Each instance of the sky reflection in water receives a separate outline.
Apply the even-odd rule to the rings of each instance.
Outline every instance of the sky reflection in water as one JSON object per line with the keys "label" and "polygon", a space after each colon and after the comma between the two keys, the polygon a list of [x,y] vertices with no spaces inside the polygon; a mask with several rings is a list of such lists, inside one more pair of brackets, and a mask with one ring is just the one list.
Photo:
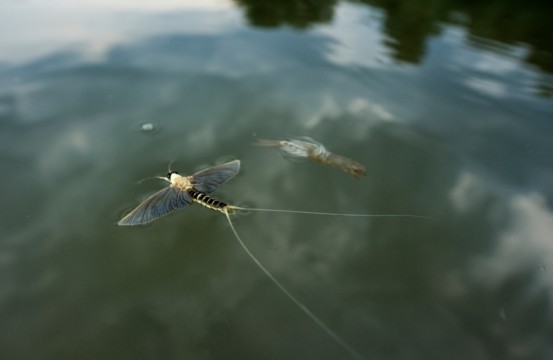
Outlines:
{"label": "sky reflection in water", "polygon": [[[234,218],[239,232],[267,267],[332,327],[368,358],[405,359],[513,359],[549,357],[552,349],[552,155],[551,48],[544,47],[527,15],[540,15],[531,5],[521,7],[512,33],[501,36],[479,25],[500,21],[483,8],[509,12],[495,1],[465,9],[445,1],[426,7],[428,17],[398,2],[397,12],[379,2],[327,2],[326,7],[302,12],[299,2],[282,3],[282,8],[267,9],[264,2],[161,2],[145,5],[91,1],[76,6],[61,0],[52,5],[13,2],[0,5],[0,26],[11,34],[0,39],[0,139],[3,199],[0,233],[0,353],[2,358],[192,358],[337,359],[346,355],[267,281],[238,247],[222,216],[196,206],[138,229],[118,228],[114,222],[146,195],[165,185],[152,181],[137,185],[139,178],[164,174],[170,159],[183,175],[217,162],[239,157],[242,172],[215,194],[224,201],[256,207],[341,212],[422,214],[436,217],[432,223],[411,219],[352,219],[254,213]],[[292,136],[311,136],[331,150],[365,164],[369,174],[360,181],[316,163],[288,161],[276,151],[252,146],[258,137],[282,139]],[[143,123],[154,123],[155,132],[140,131]],[[420,21],[403,28],[406,17]]]}

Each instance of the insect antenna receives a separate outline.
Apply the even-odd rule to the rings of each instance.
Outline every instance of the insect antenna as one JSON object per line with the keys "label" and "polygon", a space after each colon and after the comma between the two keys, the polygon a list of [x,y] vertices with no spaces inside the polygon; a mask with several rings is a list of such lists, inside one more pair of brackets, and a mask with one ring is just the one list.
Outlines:
{"label": "insect antenna", "polygon": [[244,209],[229,205],[219,211],[224,213],[235,237],[241,246],[247,254],[253,261],[272,282],[306,315],[312,320],[329,336],[338,344],[346,350],[354,358],[360,360],[366,359],[362,355],[351,346],[327,325],[302,302],[297,298],[280,282],[274,277],[270,271],[265,268],[261,263],[253,254],[242,240],[235,228],[232,222],[229,214],[229,210]]}
{"label": "insect antenna", "polygon": [[173,171],[171,169],[171,165],[176,161],[172,159],[172,160],[169,161],[168,166],[168,173],[172,173]]}

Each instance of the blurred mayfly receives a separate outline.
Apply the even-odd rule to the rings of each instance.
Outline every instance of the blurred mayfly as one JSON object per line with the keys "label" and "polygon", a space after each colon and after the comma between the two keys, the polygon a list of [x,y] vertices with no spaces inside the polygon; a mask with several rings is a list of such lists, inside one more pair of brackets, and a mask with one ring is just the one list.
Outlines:
{"label": "blurred mayfly", "polygon": [[235,237],[241,246],[258,267],[268,276],[273,283],[331,338],[357,359],[365,358],[329,327],[303,303],[299,300],[270,273],[250,251],[242,240],[235,228],[229,215],[234,210],[245,210],[254,211],[339,216],[378,217],[424,217],[415,215],[380,215],[331,213],[289,210],[248,208],[233,206],[207,196],[237,174],[240,167],[240,160],[235,160],[204,169],[189,176],[180,176],[178,172],[169,170],[166,177],[155,177],[170,182],[169,186],[155,193],[147,198],[133,210],[119,221],[118,225],[141,225],[149,223],[176,210],[182,209],[195,202],[213,210],[221,212],[225,215]]}
{"label": "blurred mayfly", "polygon": [[282,153],[286,156],[293,158],[309,158],[327,165],[338,167],[343,171],[357,178],[366,175],[366,168],[361,164],[353,160],[340,155],[335,154],[329,151],[320,143],[308,137],[304,137],[300,139],[282,140],[277,140],[259,139],[256,145],[271,147],[279,147]]}

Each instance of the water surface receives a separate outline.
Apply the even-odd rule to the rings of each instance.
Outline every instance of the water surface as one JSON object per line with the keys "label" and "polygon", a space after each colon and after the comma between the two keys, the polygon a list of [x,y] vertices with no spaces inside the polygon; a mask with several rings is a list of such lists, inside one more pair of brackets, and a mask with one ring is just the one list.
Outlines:
{"label": "water surface", "polygon": [[[0,207],[0,352],[2,359],[344,359],[349,355],[303,314],[260,272],[237,244],[223,216],[196,205],[141,228],[117,227],[118,219],[164,183],[152,180],[137,184],[141,178],[165,174],[169,160],[184,175],[228,159],[241,159],[241,173],[213,195],[231,203],[251,207],[373,214],[414,214],[432,216],[434,221],[400,218],[354,218],[258,213],[233,217],[238,231],[256,256],[298,297],[364,356],[371,359],[546,359],[552,356],[552,53],[550,3],[487,1],[470,5],[449,1],[324,1],[316,7],[310,2],[191,2],[159,1],[148,6],[104,1],[6,2],[0,5],[0,39],[0,182],[4,206]],[[319,163],[290,161],[274,150],[252,146],[258,138],[280,139],[309,135],[331,150],[366,165],[368,175],[359,180]]]}

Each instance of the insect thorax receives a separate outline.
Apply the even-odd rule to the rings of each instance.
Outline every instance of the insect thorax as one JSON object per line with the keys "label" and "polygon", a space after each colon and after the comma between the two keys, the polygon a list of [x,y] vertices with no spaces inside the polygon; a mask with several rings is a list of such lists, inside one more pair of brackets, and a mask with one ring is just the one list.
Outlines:
{"label": "insect thorax", "polygon": [[192,190],[192,178],[189,176],[180,176],[179,174],[173,173],[172,175],[171,173],[170,181],[173,187],[183,191],[187,191]]}

